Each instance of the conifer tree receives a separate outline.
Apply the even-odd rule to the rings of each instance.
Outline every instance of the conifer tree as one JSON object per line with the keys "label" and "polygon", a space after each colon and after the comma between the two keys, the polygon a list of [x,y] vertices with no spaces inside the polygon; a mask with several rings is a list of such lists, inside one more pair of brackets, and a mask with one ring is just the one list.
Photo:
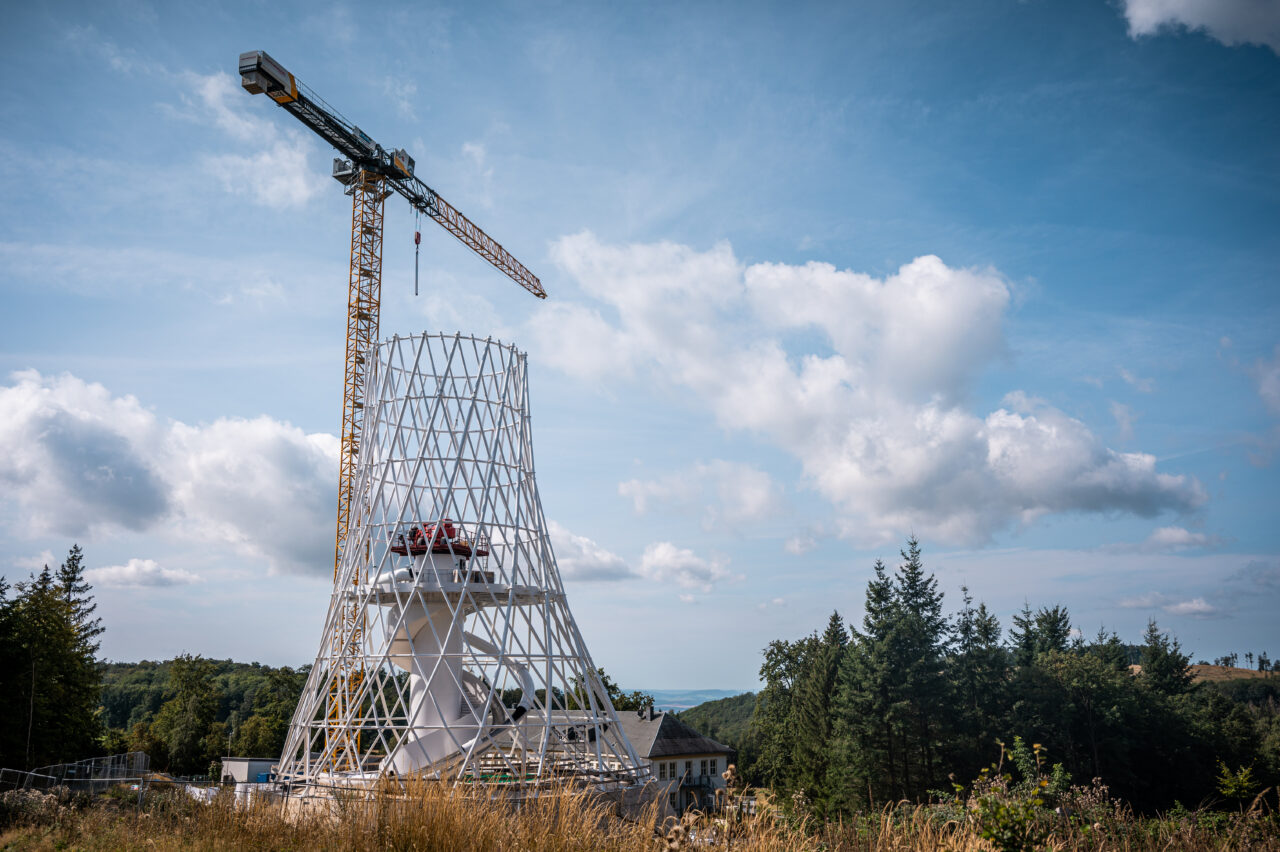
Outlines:
{"label": "conifer tree", "polygon": [[88,757],[95,754],[100,726],[96,713],[100,680],[94,654],[81,646],[72,610],[47,564],[37,575],[18,585],[18,596],[5,603],[5,690],[10,710],[0,721],[0,749],[0,765],[29,768]]}
{"label": "conifer tree", "polygon": [[1024,608],[1012,617],[1012,625],[1009,632],[1009,643],[1015,665],[1022,667],[1029,667],[1034,661],[1036,650],[1036,638],[1035,617],[1028,601],[1024,601]]}
{"label": "conifer tree", "polygon": [[948,637],[948,625],[942,611],[943,596],[933,575],[925,572],[918,540],[913,536],[908,539],[907,550],[901,552],[904,562],[898,570],[894,583],[897,623],[892,633],[893,641],[892,661],[900,679],[901,704],[896,713],[902,727],[906,775],[903,792],[910,795],[922,794],[940,780],[937,744],[947,717],[948,686],[943,670],[942,653]]}
{"label": "conifer tree", "polygon": [[848,642],[848,635],[838,612],[833,612],[823,635],[813,637],[811,658],[796,686],[792,712],[795,729],[795,742],[796,782],[805,792],[820,814],[826,811],[828,797],[827,774],[831,751],[832,715],[832,702],[839,666]]}
{"label": "conifer tree", "polygon": [[1064,652],[1070,647],[1072,628],[1068,611],[1064,606],[1054,604],[1053,608],[1043,607],[1035,615],[1035,653]]}
{"label": "conifer tree", "polygon": [[1001,630],[998,618],[988,611],[984,602],[975,609],[969,588],[962,586],[963,606],[957,615],[953,635],[954,644],[949,667],[956,712],[955,723],[954,761],[961,770],[960,777],[968,777],[990,762],[990,750],[999,735],[995,721],[1003,715],[1009,657],[1000,643]]}
{"label": "conifer tree", "polygon": [[889,644],[895,621],[895,604],[893,583],[883,562],[876,560],[865,594],[862,630],[852,630],[853,637],[838,670],[831,718],[835,741],[828,771],[828,787],[832,792],[832,808],[848,811],[858,806],[872,806],[890,796],[899,786],[898,746],[891,713],[896,697],[889,656]]}
{"label": "conifer tree", "polygon": [[94,617],[97,606],[91,595],[92,587],[84,578],[83,553],[78,544],[73,544],[66,559],[61,565],[57,573],[57,581],[65,602],[70,609],[72,621],[77,633],[82,652],[92,659],[101,645],[96,639],[105,631],[100,618]]}
{"label": "conifer tree", "polygon": [[1144,636],[1141,658],[1141,679],[1148,687],[1164,695],[1180,695],[1189,689],[1192,679],[1189,656],[1182,654],[1179,641],[1160,631],[1155,620],[1151,618]]}

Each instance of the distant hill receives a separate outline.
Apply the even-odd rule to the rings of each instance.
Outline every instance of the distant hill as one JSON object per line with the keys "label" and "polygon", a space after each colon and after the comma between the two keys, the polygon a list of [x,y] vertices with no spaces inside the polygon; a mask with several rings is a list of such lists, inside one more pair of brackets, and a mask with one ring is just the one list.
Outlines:
{"label": "distant hill", "polygon": [[738,691],[712,689],[690,690],[648,689],[642,691],[654,697],[656,709],[679,711],[686,710],[703,703],[737,695]]}
{"label": "distant hill", "polygon": [[1190,665],[1194,681],[1207,681],[1211,682],[1247,679],[1275,679],[1280,681],[1280,676],[1273,672],[1263,672],[1245,668],[1220,666],[1205,664]]}
{"label": "distant hill", "polygon": [[[1252,680],[1256,679],[1280,681],[1280,676],[1273,672],[1264,672],[1245,668],[1203,664],[1194,664],[1190,668],[1193,682],[1209,682],[1213,683],[1240,680]],[[1142,666],[1138,664],[1133,664],[1128,667],[1134,675],[1141,674]]]}
{"label": "distant hill", "polygon": [[709,701],[678,713],[679,718],[702,734],[740,751],[746,743],[750,722],[756,703],[756,694],[750,692]]}

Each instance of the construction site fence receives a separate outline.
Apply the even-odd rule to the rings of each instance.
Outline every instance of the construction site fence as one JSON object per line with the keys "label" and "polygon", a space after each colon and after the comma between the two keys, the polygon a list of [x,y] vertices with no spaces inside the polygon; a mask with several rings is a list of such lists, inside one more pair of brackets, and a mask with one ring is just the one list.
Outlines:
{"label": "construction site fence", "polygon": [[140,784],[144,782],[149,771],[149,757],[143,751],[130,752],[41,767],[28,771],[9,769],[0,769],[0,790],[29,789],[41,790],[59,786],[64,786],[75,792],[101,793],[118,784]]}

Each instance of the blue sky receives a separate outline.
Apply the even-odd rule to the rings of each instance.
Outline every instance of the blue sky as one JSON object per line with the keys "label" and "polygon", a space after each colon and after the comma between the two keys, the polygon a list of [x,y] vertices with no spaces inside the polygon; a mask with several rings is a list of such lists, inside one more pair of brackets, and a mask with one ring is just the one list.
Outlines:
{"label": "blue sky", "polygon": [[329,593],[350,204],[328,175],[331,152],[280,108],[240,90],[234,64],[241,50],[264,49],[381,143],[414,154],[419,175],[540,275],[551,297],[541,304],[428,223],[423,226],[422,296],[412,296],[414,218],[398,198],[387,203],[382,332],[460,331],[509,339],[529,352],[539,483],[572,606],[595,659],[627,687],[753,688],[763,645],[818,629],[833,607],[856,620],[874,559],[890,561],[913,530],[954,608],[963,583],[1005,619],[1023,605],[1065,604],[1087,636],[1103,625],[1134,641],[1153,616],[1198,658],[1278,648],[1280,385],[1280,3],[1195,0],[978,1],[953,3],[457,5],[52,3],[11,9],[2,39],[0,110],[0,324],[0,569],[13,580],[83,544],[107,627],[102,652],[115,660],[193,653],[295,665],[313,658]]}

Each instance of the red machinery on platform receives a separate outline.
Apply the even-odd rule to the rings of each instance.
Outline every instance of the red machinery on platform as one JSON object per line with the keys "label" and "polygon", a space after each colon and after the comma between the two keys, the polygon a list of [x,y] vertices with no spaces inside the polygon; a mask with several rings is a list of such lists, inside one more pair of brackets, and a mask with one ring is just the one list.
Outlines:
{"label": "red machinery on platform", "polygon": [[419,523],[406,533],[397,533],[390,546],[390,551],[401,556],[410,555],[416,556],[428,553],[449,554],[466,558],[487,556],[489,552],[488,540],[483,536],[469,538],[464,527],[454,524],[451,519],[445,518],[436,523]]}

